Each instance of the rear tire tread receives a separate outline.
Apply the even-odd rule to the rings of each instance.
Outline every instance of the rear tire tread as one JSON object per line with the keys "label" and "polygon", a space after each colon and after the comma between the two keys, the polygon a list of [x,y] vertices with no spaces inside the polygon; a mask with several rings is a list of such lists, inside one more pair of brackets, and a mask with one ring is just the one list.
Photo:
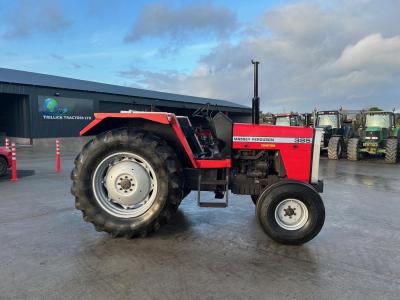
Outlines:
{"label": "rear tire tread", "polygon": [[[342,143],[341,138],[342,137],[331,137],[328,144],[328,158],[332,160],[337,160],[339,159],[341,155],[338,152],[339,143]],[[342,149],[343,152],[343,146],[341,149]]]}
{"label": "rear tire tread", "polygon": [[391,138],[387,140],[385,151],[385,162],[388,163],[393,164],[397,163],[399,154],[399,142],[397,139]]}
{"label": "rear tire tread", "polygon": [[[92,223],[97,231],[104,231],[110,233],[112,237],[120,237],[133,238],[139,236],[144,237],[158,230],[164,224],[168,222],[172,214],[175,213],[182,199],[182,190],[183,182],[181,165],[174,151],[163,140],[156,136],[141,130],[122,128],[102,133],[86,144],[79,155],[75,159],[75,167],[71,173],[71,178],[73,182],[71,192],[75,197],[75,207],[82,212],[85,221]],[[168,194],[164,206],[156,217],[149,223],[144,226],[137,227],[133,224],[130,226],[112,218],[105,220],[104,214],[98,207],[94,207],[88,196],[91,194],[91,184],[87,185],[91,180],[91,172],[85,172],[84,165],[85,161],[90,157],[96,156],[97,149],[101,146],[107,146],[111,142],[126,146],[137,146],[145,144],[146,152],[154,158],[162,159],[167,178],[159,178],[160,182],[168,182]]]}
{"label": "rear tire tread", "polygon": [[360,155],[358,151],[359,149],[359,139],[357,138],[352,138],[348,141],[347,152],[347,159],[351,161],[358,161],[360,157]]}

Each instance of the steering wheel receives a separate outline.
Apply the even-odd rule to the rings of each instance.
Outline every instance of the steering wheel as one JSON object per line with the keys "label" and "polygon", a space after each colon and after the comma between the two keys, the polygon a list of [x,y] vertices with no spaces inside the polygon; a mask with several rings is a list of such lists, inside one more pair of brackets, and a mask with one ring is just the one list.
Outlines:
{"label": "steering wheel", "polygon": [[196,110],[192,115],[192,117],[197,117],[204,118],[207,122],[209,129],[210,129],[213,136],[216,137],[216,131],[213,120],[211,116],[212,110],[210,113],[210,103],[206,103],[206,104]]}
{"label": "steering wheel", "polygon": [[209,116],[209,111],[210,103],[207,103],[205,104],[196,110],[192,113],[192,117],[199,116],[203,117],[208,116]]}

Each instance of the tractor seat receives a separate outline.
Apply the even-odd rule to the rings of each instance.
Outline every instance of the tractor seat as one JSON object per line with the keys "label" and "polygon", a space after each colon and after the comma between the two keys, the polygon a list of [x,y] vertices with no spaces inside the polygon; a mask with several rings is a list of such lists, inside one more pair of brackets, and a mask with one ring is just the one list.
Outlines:
{"label": "tractor seat", "polygon": [[220,150],[219,157],[221,159],[227,159],[231,157],[232,142],[233,124],[232,120],[225,114],[219,111],[212,119],[212,125],[215,131],[219,146],[219,152]]}
{"label": "tractor seat", "polygon": [[176,117],[181,128],[191,149],[193,153],[196,158],[201,158],[205,156],[206,154],[195,133],[191,123],[188,117],[186,116],[178,116]]}

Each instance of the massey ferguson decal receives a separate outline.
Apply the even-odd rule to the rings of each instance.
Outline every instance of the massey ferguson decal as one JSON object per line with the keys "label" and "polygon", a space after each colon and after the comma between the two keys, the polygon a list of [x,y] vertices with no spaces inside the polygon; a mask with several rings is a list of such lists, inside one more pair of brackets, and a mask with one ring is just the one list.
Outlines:
{"label": "massey ferguson decal", "polygon": [[284,143],[305,144],[312,144],[313,140],[312,138],[292,137],[263,137],[243,136],[233,136],[233,142],[244,142],[265,143]]}

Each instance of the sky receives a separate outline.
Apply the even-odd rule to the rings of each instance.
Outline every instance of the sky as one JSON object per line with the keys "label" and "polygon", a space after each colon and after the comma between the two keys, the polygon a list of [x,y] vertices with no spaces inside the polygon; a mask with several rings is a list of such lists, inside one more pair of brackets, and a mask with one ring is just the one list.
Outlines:
{"label": "sky", "polygon": [[189,95],[229,100],[245,105],[251,106],[253,77],[251,59],[259,59],[261,109],[266,112],[309,111],[313,109],[358,109],[376,106],[389,110],[400,105],[400,28],[399,24],[400,0],[338,0],[334,1],[312,0],[297,1],[281,0],[259,1],[169,1],[41,0],[24,0],[16,1],[0,0],[0,67],[8,68]]}

